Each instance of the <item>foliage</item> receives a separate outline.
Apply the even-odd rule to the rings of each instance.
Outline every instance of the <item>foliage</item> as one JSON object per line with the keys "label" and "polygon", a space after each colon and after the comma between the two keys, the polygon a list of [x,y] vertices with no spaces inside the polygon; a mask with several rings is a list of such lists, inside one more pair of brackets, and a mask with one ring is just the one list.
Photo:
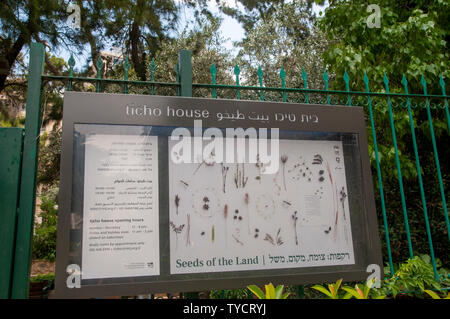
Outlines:
{"label": "foliage", "polygon": [[432,265],[416,255],[413,259],[408,259],[406,263],[401,264],[399,268],[391,278],[385,280],[382,286],[378,291],[384,294],[392,294],[394,298],[400,293],[407,293],[411,294],[417,290],[420,297],[426,289],[440,289],[441,287],[440,283],[436,281]]}
{"label": "foliage", "polygon": [[232,289],[230,290],[214,290],[210,292],[210,298],[213,299],[248,299],[250,295],[250,291],[247,289]]}
{"label": "foliage", "polygon": [[61,145],[61,138],[62,130],[59,128],[54,131],[51,131],[42,135],[40,139],[40,150],[38,164],[38,174],[37,179],[38,183],[46,187],[50,187],[59,181],[59,176],[60,165]]}
{"label": "foliage", "polygon": [[[349,77],[349,87],[351,91],[366,90],[363,76],[365,71],[371,81],[369,85],[371,92],[385,92],[386,85],[383,81],[384,73],[389,81],[388,86],[391,93],[404,93],[403,74],[408,81],[409,93],[423,94],[424,90],[420,81],[423,73],[427,81],[428,94],[442,94],[438,78],[441,74],[447,82],[450,76],[449,41],[449,1],[409,1],[407,6],[403,2],[383,0],[377,2],[381,10],[381,28],[369,28],[366,24],[371,13],[367,11],[368,2],[360,0],[352,1],[337,0],[332,2],[318,21],[318,25],[329,41],[323,57],[330,73],[335,74],[336,80],[331,83],[331,87],[337,89],[346,89],[342,78],[346,70]],[[372,102],[376,134],[382,174],[391,248],[394,261],[402,261],[410,256],[407,244],[404,213],[406,211],[410,226],[411,240],[414,253],[428,251],[428,245],[422,200],[418,182],[418,174],[422,173],[426,202],[436,255],[442,256],[444,265],[448,263],[449,240],[443,214],[443,209],[437,174],[428,116],[424,99],[411,98],[412,112],[421,168],[421,172],[417,171],[409,117],[406,109],[407,99],[400,97],[391,99],[392,113],[392,120],[395,125],[398,154],[405,194],[405,205],[400,201],[399,180],[388,101],[385,97],[373,97]],[[438,106],[431,109],[439,156],[444,190],[448,189],[450,166],[445,159],[450,157],[449,148],[441,147],[450,143],[445,114],[440,107],[444,107],[443,100],[430,101]],[[371,126],[368,126],[368,141],[375,187],[380,188],[378,183]],[[363,106],[368,115],[367,97],[353,97],[352,104]],[[381,207],[380,193],[375,191],[379,211]],[[380,227],[381,236],[385,236],[385,229]],[[378,225],[384,225],[380,216]],[[385,248],[384,257],[387,261],[387,252]]]}
{"label": "foliage", "polygon": [[311,288],[316,290],[326,295],[328,298],[333,299],[349,299],[351,297],[349,296],[344,296],[344,298],[341,297],[343,296],[339,294],[339,290],[341,286],[342,282],[342,279],[338,279],[335,284],[328,284],[327,287],[319,285],[315,285],[311,287]]}
{"label": "foliage", "polygon": [[448,293],[446,294],[448,295],[442,298],[435,292],[431,290],[424,290],[425,292],[426,293],[434,299],[450,299],[450,292]]}
{"label": "foliage", "polygon": [[325,55],[325,62],[331,66],[336,74],[343,74],[346,69],[354,87],[364,88],[360,72],[364,69],[371,78],[382,78],[385,71],[388,75],[392,86],[401,88],[402,73],[410,79],[415,79],[419,83],[422,73],[428,78],[436,78],[443,73],[447,79],[450,71],[450,56],[446,40],[449,30],[449,22],[450,3],[446,1],[410,1],[406,7],[402,2],[385,0],[376,1],[381,10],[380,28],[368,28],[367,21],[371,13],[367,11],[368,2],[363,0],[349,1],[340,0],[331,2],[319,24],[332,42]]}
{"label": "foliage", "polygon": [[289,3],[277,3],[273,4],[275,11],[256,23],[252,29],[248,31],[246,37],[239,43],[240,49],[237,59],[241,72],[242,84],[259,86],[257,71],[260,66],[263,71],[263,86],[281,87],[280,71],[282,67],[285,72],[286,87],[304,87],[304,81],[302,74],[303,69],[308,75],[308,87],[317,88],[322,87],[324,66],[322,55],[328,45],[323,33],[317,28],[311,26],[314,17],[310,5],[304,1]]}
{"label": "foliage", "polygon": [[[343,290],[347,292],[347,295],[343,297],[345,298],[343,299],[347,299],[350,297],[354,297],[357,299],[370,299],[370,294],[372,289],[375,282],[375,278],[374,277],[372,281],[368,281],[364,284],[356,284],[354,288],[350,287],[347,286],[342,288]],[[384,295],[378,294],[377,295],[374,299],[383,299],[387,296]]]}
{"label": "foliage", "polygon": [[46,274],[38,274],[35,276],[31,276],[30,278],[30,282],[38,282],[53,281],[55,278],[55,274],[53,273],[48,273]]}
{"label": "foliage", "polygon": [[57,222],[57,216],[58,212],[57,199],[58,188],[54,187],[48,191],[45,195],[41,196],[40,214],[41,222],[35,225],[33,240],[33,248],[32,250],[33,258],[38,259],[42,259],[51,261],[55,260],[56,254],[56,244]]}
{"label": "foliage", "polygon": [[275,288],[271,282],[270,284],[266,285],[265,286],[265,293],[257,286],[256,285],[252,285],[248,286],[248,288],[254,295],[260,299],[287,299],[290,294],[289,292],[285,293],[283,293],[284,287],[284,285],[279,285]]}

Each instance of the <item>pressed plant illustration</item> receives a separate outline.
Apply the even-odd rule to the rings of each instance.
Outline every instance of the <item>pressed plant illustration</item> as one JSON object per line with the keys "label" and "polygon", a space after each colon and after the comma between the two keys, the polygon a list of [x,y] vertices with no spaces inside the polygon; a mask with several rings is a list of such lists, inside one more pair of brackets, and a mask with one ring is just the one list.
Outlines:
{"label": "pressed plant illustration", "polygon": [[229,167],[224,165],[223,166],[223,162],[221,165],[222,175],[222,187],[223,193],[226,193],[226,180],[229,169]]}
{"label": "pressed plant illustration", "polygon": [[193,173],[194,176],[202,166],[205,165],[210,167],[214,166],[215,162],[215,156],[214,152],[211,152],[210,156],[206,159],[208,160],[203,159],[199,165],[198,165],[196,169]]}
{"label": "pressed plant illustration", "polygon": [[176,250],[178,246],[178,236],[183,230],[185,226],[185,224],[180,224],[182,225],[177,226],[171,221],[169,224],[171,228],[171,230],[175,233],[176,237]]}
{"label": "pressed plant illustration", "polygon": [[234,175],[234,181],[236,188],[245,188],[246,185],[248,180],[248,176],[245,176],[245,170],[244,163],[241,164],[242,166],[242,168],[240,168],[240,164],[238,163],[236,165],[236,171]]}
{"label": "pressed plant illustration", "polygon": [[203,199],[203,204],[202,206],[203,210],[207,211],[208,209],[209,211],[209,202],[210,202],[208,197],[206,195]]}
{"label": "pressed plant illustration", "polygon": [[227,225],[228,209],[228,205],[226,204],[225,203],[223,211],[223,215],[225,222],[224,228],[226,229],[224,230],[225,236],[225,245],[227,245],[228,236],[227,233],[227,227],[228,229]]}
{"label": "pressed plant illustration", "polygon": [[291,216],[294,228],[295,238],[295,242],[297,246],[299,245],[298,241],[297,226],[297,219],[298,221],[297,211],[295,211],[293,215],[292,213],[292,216]]}
{"label": "pressed plant illustration", "polygon": [[186,240],[186,246],[190,246],[191,245],[190,236],[191,225],[190,220],[190,214],[187,214],[187,229],[186,233],[187,231]]}
{"label": "pressed plant illustration", "polygon": [[319,154],[318,154],[314,155],[314,157],[312,163],[314,165],[321,165],[323,163],[323,159],[321,155]]}
{"label": "pressed plant illustration", "polygon": [[330,181],[331,185],[331,191],[333,195],[333,212],[335,215],[334,229],[335,233],[335,238],[336,236],[337,229],[338,215],[338,206],[336,202],[337,200],[337,189],[333,181],[333,177],[330,166],[328,162],[326,162],[326,165]]}
{"label": "pressed plant illustration", "polygon": [[343,186],[340,192],[340,201],[342,205],[343,213],[344,220],[346,220],[345,207],[345,199],[347,196],[347,195]]}
{"label": "pressed plant illustration", "polygon": [[232,237],[236,242],[242,246],[245,244],[241,241],[240,241],[238,237],[233,234]]}
{"label": "pressed plant illustration", "polygon": [[290,172],[292,176],[291,179],[299,181],[300,179],[304,179],[310,182],[313,174],[311,170],[301,155],[289,171],[288,172],[289,174]]}
{"label": "pressed plant illustration", "polygon": [[194,212],[195,213],[204,218],[211,218],[213,214],[221,210],[223,206],[221,205],[219,200],[219,196],[216,189],[211,187],[202,188],[195,190],[192,194],[191,204]]}
{"label": "pressed plant illustration", "polygon": [[284,243],[280,234],[281,232],[281,228],[279,228],[276,234],[275,238],[270,235],[271,234],[266,233],[265,236],[264,240],[269,242],[270,243],[275,246],[280,246],[284,244]]}
{"label": "pressed plant illustration", "polygon": [[176,214],[178,215],[179,204],[180,202],[180,197],[177,195],[176,194],[174,201],[176,208]]}
{"label": "pressed plant illustration", "polygon": [[212,225],[211,236],[211,242],[214,243],[215,239],[215,227],[216,226]]}
{"label": "pressed plant illustration", "polygon": [[256,157],[256,163],[255,165],[258,169],[258,176],[254,177],[261,183],[262,170],[263,170],[264,164],[261,162],[259,152]]}
{"label": "pressed plant illustration", "polygon": [[275,203],[273,199],[270,195],[259,195],[256,200],[256,213],[262,218],[266,220],[272,217],[275,213]]}
{"label": "pressed plant illustration", "polygon": [[249,203],[249,194],[245,192],[244,201],[246,208],[247,222],[248,234],[250,234],[250,220]]}
{"label": "pressed plant illustration", "polygon": [[189,187],[189,184],[183,180],[180,180],[180,184],[181,182],[182,184],[185,188]]}
{"label": "pressed plant illustration", "polygon": [[280,159],[281,161],[282,166],[283,182],[284,190],[287,191],[286,185],[285,174],[286,163],[288,159],[288,156],[286,155],[282,155]]}

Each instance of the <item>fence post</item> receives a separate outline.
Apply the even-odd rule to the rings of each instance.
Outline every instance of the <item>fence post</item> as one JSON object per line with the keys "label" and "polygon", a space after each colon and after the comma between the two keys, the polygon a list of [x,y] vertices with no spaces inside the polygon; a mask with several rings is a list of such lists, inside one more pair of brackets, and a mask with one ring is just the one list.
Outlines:
{"label": "fence post", "polygon": [[0,148],[2,151],[0,155],[0,227],[0,299],[6,299],[10,298],[11,288],[11,279],[13,267],[15,235],[20,182],[21,155],[22,151],[23,132],[23,128],[0,128]]}
{"label": "fence post", "polygon": [[192,74],[191,55],[191,51],[187,50],[181,50],[179,53],[179,58],[178,62],[180,83],[180,96],[187,97],[192,97]]}
{"label": "fence post", "polygon": [[40,114],[41,91],[41,78],[43,71],[45,52],[44,46],[39,43],[30,43],[29,71],[26,108],[25,135],[24,140],[19,204],[17,224],[15,256],[14,261],[11,298],[23,299],[28,297],[30,268],[31,264],[31,252],[35,205],[37,164],[41,113]]}

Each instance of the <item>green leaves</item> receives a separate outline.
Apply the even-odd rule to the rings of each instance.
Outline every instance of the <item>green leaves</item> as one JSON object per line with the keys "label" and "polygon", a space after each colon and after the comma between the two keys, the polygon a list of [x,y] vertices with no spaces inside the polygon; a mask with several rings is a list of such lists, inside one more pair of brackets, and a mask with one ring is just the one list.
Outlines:
{"label": "green leaves", "polygon": [[342,279],[338,279],[335,284],[328,284],[328,290],[324,287],[320,285],[316,285],[311,288],[314,289],[324,294],[330,298],[331,299],[340,299],[339,296],[339,291],[342,281]]}
{"label": "green leaves", "polygon": [[252,285],[248,286],[248,289],[256,296],[260,299],[287,299],[290,294],[289,292],[283,293],[284,287],[284,285],[279,285],[275,288],[271,282],[270,284],[266,285],[265,286],[265,293],[257,286],[256,285]]}

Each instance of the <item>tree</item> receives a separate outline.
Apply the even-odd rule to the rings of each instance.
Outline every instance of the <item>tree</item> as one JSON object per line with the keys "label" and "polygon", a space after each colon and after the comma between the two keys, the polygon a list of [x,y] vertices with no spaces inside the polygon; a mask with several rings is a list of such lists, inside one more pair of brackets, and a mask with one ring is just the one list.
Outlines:
{"label": "tree", "polygon": [[[63,1],[50,0],[46,1],[33,0],[27,1],[17,1],[5,0],[0,3],[0,22],[1,26],[0,37],[0,55],[3,59],[2,63],[3,69],[0,73],[0,92],[4,89],[7,77],[11,72],[17,59],[22,51],[31,41],[35,41],[46,44],[49,43],[53,46],[58,46],[64,36],[58,28],[58,23],[65,15],[65,7]],[[52,67],[48,60],[46,60],[48,67]]]}
{"label": "tree", "polygon": [[[329,40],[330,44],[324,55],[324,60],[339,81],[333,81],[332,86],[337,89],[344,89],[343,74],[347,71],[351,90],[365,90],[364,71],[369,76],[371,92],[385,92],[384,73],[389,81],[389,88],[391,93],[404,93],[403,73],[408,81],[409,93],[424,93],[420,80],[423,73],[428,83],[428,94],[441,94],[439,75],[447,79],[450,75],[449,34],[450,29],[449,25],[450,3],[446,1],[418,0],[398,1],[381,0],[377,2],[381,13],[380,28],[372,28],[366,23],[373,12],[367,12],[368,2],[361,0],[348,1],[337,0],[331,2],[318,24]],[[388,130],[391,121],[387,98],[373,96],[372,102],[379,153],[383,176],[385,200],[387,207],[387,216],[391,229],[391,242],[394,259],[404,260],[408,255],[401,201],[392,132]],[[426,238],[422,204],[417,181],[418,175],[408,113],[405,108],[408,100],[400,98],[391,98],[400,163],[402,170],[407,210],[413,247],[416,251],[423,252],[429,250]],[[442,203],[436,173],[436,168],[425,100],[412,98],[412,112],[421,166],[421,173],[423,177],[435,251],[436,255],[448,257],[449,244],[444,220]],[[450,143],[446,121],[441,108],[433,111],[433,123],[439,151],[444,187],[448,192],[449,178],[449,164],[446,160],[450,155],[448,148],[444,146]],[[376,178],[375,162],[375,153],[373,148],[372,133],[369,126],[368,134],[373,174]],[[367,97],[353,98],[353,105],[362,105],[367,109]],[[445,258],[444,264],[450,262]],[[379,187],[375,177],[375,185]],[[383,226],[379,230],[384,233]]]}
{"label": "tree", "polygon": [[370,28],[367,23],[372,12],[367,12],[368,3],[362,0],[352,1],[339,0],[331,2],[319,24],[321,28],[326,34],[331,43],[324,57],[326,62],[336,74],[342,75],[347,69],[353,87],[364,89],[360,70],[365,70],[370,77],[382,79],[385,71],[389,79],[391,87],[403,89],[402,77],[404,73],[416,88],[420,88],[420,78],[422,74],[428,79],[437,79],[441,74],[448,78],[450,74],[450,67],[449,42],[450,28],[448,22],[450,18],[450,2],[446,1],[421,0],[399,1],[382,0],[377,2],[381,13],[380,28]]}
{"label": "tree", "polygon": [[257,70],[260,66],[264,73],[264,80],[265,86],[281,86],[280,73],[282,67],[286,73],[286,87],[303,87],[304,83],[302,76],[303,68],[308,76],[309,87],[318,88],[322,86],[324,66],[322,55],[327,46],[327,42],[321,31],[313,26],[314,17],[310,4],[303,2],[288,3],[273,4],[274,11],[263,20],[256,23],[253,29],[248,31],[245,38],[238,44],[241,48],[238,55],[239,64],[243,70],[243,77],[247,79],[247,84],[258,85]]}

